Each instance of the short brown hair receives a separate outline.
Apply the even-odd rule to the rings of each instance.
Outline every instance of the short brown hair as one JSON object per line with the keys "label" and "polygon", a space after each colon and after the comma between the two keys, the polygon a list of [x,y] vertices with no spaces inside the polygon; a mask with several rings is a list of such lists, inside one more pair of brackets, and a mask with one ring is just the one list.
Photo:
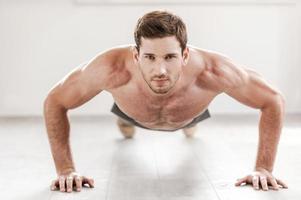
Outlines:
{"label": "short brown hair", "polygon": [[180,17],[168,11],[162,10],[155,10],[157,11],[152,11],[145,14],[140,18],[138,19],[134,34],[136,44],[138,53],[141,45],[141,37],[148,38],[162,38],[168,36],[176,36],[176,37],[180,44],[182,51],[186,48],[187,40],[187,35],[186,26],[183,21]]}

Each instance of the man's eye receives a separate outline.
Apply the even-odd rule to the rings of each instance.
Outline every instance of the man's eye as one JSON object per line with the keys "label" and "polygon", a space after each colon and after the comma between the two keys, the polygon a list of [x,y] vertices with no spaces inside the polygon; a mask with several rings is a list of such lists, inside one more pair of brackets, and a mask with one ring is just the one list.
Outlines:
{"label": "man's eye", "polygon": [[147,56],[145,57],[151,60],[153,60],[156,59],[152,56]]}
{"label": "man's eye", "polygon": [[165,58],[170,59],[176,57],[174,56],[168,56]]}

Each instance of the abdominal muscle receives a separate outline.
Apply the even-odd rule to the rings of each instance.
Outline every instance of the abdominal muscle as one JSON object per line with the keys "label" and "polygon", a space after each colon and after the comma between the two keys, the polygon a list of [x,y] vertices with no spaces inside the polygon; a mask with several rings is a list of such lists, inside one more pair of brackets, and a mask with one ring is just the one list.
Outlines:
{"label": "abdominal muscle", "polygon": [[173,130],[178,129],[185,126],[193,121],[193,119],[201,114],[206,110],[214,95],[209,93],[200,91],[196,86],[191,86],[184,91],[181,91],[171,98],[167,100],[158,101],[142,95],[141,91],[137,90],[137,87],[125,87],[110,91],[118,107],[128,116],[134,120],[141,125],[147,128],[157,130]]}
{"label": "abdominal muscle", "polygon": [[173,130],[178,129],[185,126],[194,120],[192,119],[194,118],[180,122],[168,122],[163,120],[159,120],[155,122],[141,122],[137,120],[134,120],[138,123],[147,128],[156,130]]}

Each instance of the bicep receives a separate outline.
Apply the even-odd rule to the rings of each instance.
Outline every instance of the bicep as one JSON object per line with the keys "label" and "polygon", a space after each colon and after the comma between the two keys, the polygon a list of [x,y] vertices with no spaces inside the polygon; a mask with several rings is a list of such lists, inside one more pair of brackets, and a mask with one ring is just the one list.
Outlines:
{"label": "bicep", "polygon": [[89,87],[90,83],[86,82],[84,73],[79,69],[75,69],[77,70],[73,71],[66,77],[55,86],[51,91],[49,95],[53,97],[57,103],[67,109],[71,109],[79,106],[88,101],[102,90],[98,91],[94,88],[93,90],[89,89]]}
{"label": "bicep", "polygon": [[265,107],[267,105],[274,102],[275,101],[275,97],[279,96],[280,92],[264,80],[262,76],[251,70],[245,69],[243,70],[247,73],[244,73],[244,77],[240,83],[239,84],[232,87],[226,88],[224,92],[238,101],[246,105],[251,107],[260,109]]}
{"label": "bicep", "polygon": [[108,66],[102,65],[96,59],[83,66],[81,66],[75,69],[68,74],[54,86],[51,90],[48,95],[54,101],[61,106],[66,109],[72,109],[78,107],[91,99],[102,91],[105,87],[106,80],[107,76],[110,72]]}

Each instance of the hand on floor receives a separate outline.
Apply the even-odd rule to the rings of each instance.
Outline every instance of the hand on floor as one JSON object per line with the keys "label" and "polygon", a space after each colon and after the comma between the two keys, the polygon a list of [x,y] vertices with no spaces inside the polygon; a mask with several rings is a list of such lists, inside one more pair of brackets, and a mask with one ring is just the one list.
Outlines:
{"label": "hand on floor", "polygon": [[261,187],[262,189],[262,190],[266,191],[270,188],[267,186],[272,186],[272,189],[277,190],[281,187],[280,186],[283,188],[288,188],[288,187],[284,182],[280,180],[275,178],[270,172],[262,168],[258,169],[251,174],[240,179],[237,179],[237,181],[235,184],[235,186],[242,186],[240,185],[244,183],[247,184],[251,184],[255,190],[260,190]]}
{"label": "hand on floor", "polygon": [[62,192],[67,192],[69,193],[73,191],[74,190],[78,192],[80,192],[83,186],[85,186],[87,183],[91,189],[92,188],[94,187],[94,180],[81,175],[75,172],[73,172],[66,175],[62,175],[58,176],[58,178],[53,181],[51,185],[51,189],[52,191],[56,190],[60,190]]}

